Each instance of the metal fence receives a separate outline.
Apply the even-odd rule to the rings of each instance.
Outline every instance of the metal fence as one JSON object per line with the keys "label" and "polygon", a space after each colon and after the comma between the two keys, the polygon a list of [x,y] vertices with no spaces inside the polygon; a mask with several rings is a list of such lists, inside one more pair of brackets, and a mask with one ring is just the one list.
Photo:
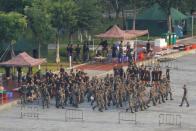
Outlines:
{"label": "metal fence", "polygon": [[159,126],[164,125],[168,125],[181,127],[181,117],[182,119],[181,115],[177,114],[165,113],[167,114],[159,114]]}
{"label": "metal fence", "polygon": [[137,119],[136,114],[137,113],[123,112],[119,112],[118,116],[118,120],[119,124],[123,121],[132,122],[135,124],[137,123],[136,117]]}
{"label": "metal fence", "polygon": [[65,116],[65,121],[75,120],[84,121],[84,114],[82,110],[78,109],[67,109],[66,107]]}
{"label": "metal fence", "polygon": [[160,67],[164,68],[177,69],[175,70],[182,69],[182,65],[178,65],[180,64],[176,62],[176,60],[172,61],[164,62],[160,62],[159,66],[160,64]]}
{"label": "metal fence", "polygon": [[21,116],[22,120],[24,117],[29,118],[34,118],[39,119],[39,107],[37,106],[25,106],[21,105]]}

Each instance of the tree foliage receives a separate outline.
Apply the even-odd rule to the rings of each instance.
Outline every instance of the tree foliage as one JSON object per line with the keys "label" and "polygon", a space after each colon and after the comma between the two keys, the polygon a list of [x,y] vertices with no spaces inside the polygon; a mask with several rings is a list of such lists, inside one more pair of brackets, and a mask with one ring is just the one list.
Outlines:
{"label": "tree foliage", "polygon": [[52,26],[51,25],[51,18],[48,9],[48,0],[33,0],[31,6],[26,6],[24,10],[28,20],[28,27],[32,30],[33,34],[37,41],[37,42],[41,42],[43,43],[49,40],[50,40],[53,30]]}
{"label": "tree foliage", "polygon": [[101,6],[97,0],[77,0],[76,2],[78,6],[79,10],[78,8],[77,15],[77,28],[81,29],[82,30],[92,30],[97,27],[100,24],[101,14],[102,16],[101,11]]}
{"label": "tree foliage", "polygon": [[65,30],[69,30],[67,31],[71,32],[73,26],[74,27],[77,23],[77,19],[76,15],[78,10],[78,8],[76,4],[73,0],[53,0],[50,6],[51,19],[52,25],[55,29],[56,33],[56,42],[57,46],[56,57],[56,63],[58,63],[60,62],[59,51],[59,45],[60,39],[64,34]]}
{"label": "tree foliage", "polygon": [[155,2],[159,3],[161,6],[162,7],[164,8],[168,15],[170,15],[171,11],[170,13],[170,9],[173,7],[174,8],[178,8],[179,6],[179,8],[183,6],[185,3],[184,2],[186,1],[182,0],[163,0],[165,1],[161,0],[156,0]]}
{"label": "tree foliage", "polygon": [[[110,20],[102,18],[104,12],[108,12],[108,14],[116,14],[117,20],[115,21],[119,21],[119,14],[124,14],[124,10],[136,10],[144,8],[151,5],[155,3],[159,3],[165,10],[169,17],[170,13],[170,8],[173,7],[188,13],[192,10],[196,10],[196,0],[0,0],[0,9],[1,13],[0,26],[0,36],[1,40],[8,41],[11,39],[18,39],[27,23],[29,28],[33,33],[33,37],[43,43],[47,42],[52,34],[51,32],[55,32],[56,38],[63,37],[67,34],[71,34],[75,33],[78,29],[82,31],[92,31],[92,32],[98,28],[104,27],[102,20],[108,21]],[[123,16],[123,21],[125,21],[125,16]]]}
{"label": "tree foliage", "polygon": [[13,11],[21,13],[25,12],[24,11],[25,6],[27,6],[31,5],[32,1],[30,0],[0,0],[0,11],[9,12],[13,12]]}
{"label": "tree foliage", "polygon": [[3,12],[0,12],[0,40],[5,42],[9,42],[18,40],[21,36],[22,32],[24,32],[24,31],[27,26],[27,21],[25,16],[19,13],[15,12],[11,12],[7,13]]}
{"label": "tree foliage", "polygon": [[59,32],[66,29],[70,29],[70,27],[72,27],[76,25],[77,21],[76,12],[77,14],[78,8],[76,4],[73,0],[53,0],[52,4],[51,2],[50,10],[52,21],[52,26],[56,29],[57,33],[61,33]]}

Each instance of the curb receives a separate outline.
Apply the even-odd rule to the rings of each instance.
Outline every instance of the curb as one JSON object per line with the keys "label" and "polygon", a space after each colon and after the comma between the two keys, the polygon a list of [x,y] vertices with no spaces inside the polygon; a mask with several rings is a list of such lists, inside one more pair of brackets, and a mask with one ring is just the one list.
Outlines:
{"label": "curb", "polygon": [[[71,69],[74,69],[81,66],[86,65],[89,63],[84,63],[82,64],[81,64],[73,66],[72,67]],[[59,71],[55,71],[52,73],[57,74],[59,73]],[[70,70],[69,66],[68,68],[65,68],[65,70]]]}
{"label": "curb", "polygon": [[[73,66],[72,66],[71,70],[72,69],[85,65],[90,64],[88,63],[84,63],[82,64],[81,64]],[[69,66],[68,68],[65,69],[70,70]]]}
{"label": "curb", "polygon": [[189,37],[182,39],[177,40],[176,43],[186,40],[187,40],[191,39],[196,38],[196,36],[192,36],[194,37]]}

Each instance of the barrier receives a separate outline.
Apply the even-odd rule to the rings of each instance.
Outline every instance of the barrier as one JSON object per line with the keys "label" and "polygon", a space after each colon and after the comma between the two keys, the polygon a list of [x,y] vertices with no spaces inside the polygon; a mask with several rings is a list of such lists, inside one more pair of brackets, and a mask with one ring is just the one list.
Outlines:
{"label": "barrier", "polygon": [[182,69],[182,65],[177,64],[175,61],[174,59],[174,61],[162,62],[160,62],[160,67],[165,68],[176,69],[176,70],[180,69],[180,65]]}
{"label": "barrier", "polygon": [[171,114],[167,113],[165,114],[159,114],[159,126],[164,125],[169,125],[181,127],[181,115],[177,114]]}
{"label": "barrier", "polygon": [[84,114],[82,110],[78,109],[67,109],[66,107],[65,116],[65,121],[74,120],[79,120],[84,121],[84,115],[82,114]]}
{"label": "barrier", "polygon": [[124,112],[119,112],[118,117],[118,121],[120,125],[121,121],[133,122],[135,125],[137,123],[136,118],[136,113]]}
{"label": "barrier", "polygon": [[34,118],[39,119],[39,107],[37,106],[21,106],[21,119],[23,119],[25,117],[30,118]]}

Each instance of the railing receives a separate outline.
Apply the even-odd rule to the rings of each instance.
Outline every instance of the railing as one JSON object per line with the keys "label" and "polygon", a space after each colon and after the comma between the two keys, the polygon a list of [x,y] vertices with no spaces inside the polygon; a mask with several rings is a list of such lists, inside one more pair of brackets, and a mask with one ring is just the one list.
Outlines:
{"label": "railing", "polygon": [[84,114],[82,110],[78,109],[67,109],[66,107],[65,116],[65,121],[74,120],[84,121]]}
{"label": "railing", "polygon": [[[167,62],[160,62],[160,66],[163,68],[167,68],[167,67],[171,69],[177,69],[175,70],[182,69],[182,65],[180,65],[174,61],[169,61]],[[181,67],[180,68],[180,66],[181,66]]]}
{"label": "railing", "polygon": [[181,115],[177,114],[165,113],[167,114],[159,114],[159,126],[164,125],[169,125],[181,127],[181,117],[182,119]]}
{"label": "railing", "polygon": [[[175,61],[163,62],[159,62],[158,63],[157,58],[151,58],[151,59],[138,62],[138,65],[141,65],[153,67],[158,65],[161,64],[160,66],[163,66],[163,68],[167,66],[173,69],[178,69],[183,67],[179,67],[179,65],[175,64]],[[174,53],[173,53],[166,55],[165,55],[160,58],[169,58],[174,60],[180,57],[192,54],[195,54],[196,53],[196,49],[191,49],[193,50],[186,51],[182,51]]]}
{"label": "railing", "polygon": [[37,106],[21,106],[21,119],[23,119],[25,117],[30,118],[34,118],[39,119],[39,107]]}
{"label": "railing", "polygon": [[132,122],[135,124],[137,123],[137,119],[136,121],[137,116],[136,118],[136,113],[132,114],[134,113],[126,112],[119,112],[118,116],[118,120],[119,124],[123,121]]}

